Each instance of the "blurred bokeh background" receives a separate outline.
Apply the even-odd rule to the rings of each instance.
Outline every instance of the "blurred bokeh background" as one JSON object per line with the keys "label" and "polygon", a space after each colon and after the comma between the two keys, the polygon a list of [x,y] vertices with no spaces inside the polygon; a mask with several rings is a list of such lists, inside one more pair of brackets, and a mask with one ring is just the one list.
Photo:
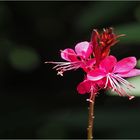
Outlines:
{"label": "blurred bokeh background", "polygon": [[[92,30],[94,28],[101,30],[107,27],[114,27],[116,34],[126,34],[126,36],[121,38],[119,43],[116,46],[112,47],[112,54],[117,56],[118,59],[129,56],[136,56],[138,60],[140,59],[140,2],[86,2],[81,2],[0,2],[0,138],[82,138],[86,138],[86,133],[88,114],[88,103],[86,100],[89,95],[79,95],[76,90],[77,84],[83,80],[83,74],[81,70],[69,72],[65,72],[64,77],[57,76],[55,70],[52,70],[52,65],[44,64],[45,61],[61,61],[60,54],[60,49],[64,49],[68,47],[74,48],[75,44],[85,40],[89,41]],[[137,96],[132,102],[125,98],[110,95],[109,93],[102,92],[96,99],[95,110],[95,130],[94,134],[95,138],[140,138],[140,77],[128,79],[137,87],[130,93]],[[137,67],[140,67],[140,62],[139,60]]]}

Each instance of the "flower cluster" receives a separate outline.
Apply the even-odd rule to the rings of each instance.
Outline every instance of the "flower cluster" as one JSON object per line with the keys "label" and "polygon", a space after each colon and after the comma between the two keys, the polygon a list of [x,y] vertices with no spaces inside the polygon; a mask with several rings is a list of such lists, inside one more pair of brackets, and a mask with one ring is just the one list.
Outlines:
{"label": "flower cluster", "polygon": [[136,69],[135,70],[136,62],[137,62],[135,57],[128,57],[118,61],[117,60],[115,56],[110,55],[110,50],[111,46],[113,46],[118,42],[117,38],[124,35],[117,35],[113,33],[113,29],[111,28],[107,28],[109,29],[103,29],[103,33],[99,33],[97,30],[93,30],[90,42],[87,41],[81,42],[76,45],[74,50],[70,48],[64,49],[66,50],[61,50],[61,58],[65,60],[65,62],[45,62],[48,63],[56,64],[53,68],[57,70],[59,75],[63,76],[64,71],[75,70],[79,68],[82,68],[85,74],[84,80],[77,86],[77,89],[80,94],[91,93],[90,98],[92,98],[92,95],[97,93],[102,89],[111,89],[116,92],[121,96],[128,96],[130,100],[131,99],[135,97],[130,95],[126,92],[126,89],[130,89],[134,87],[126,80],[123,78],[130,77],[140,75],[140,70]]}

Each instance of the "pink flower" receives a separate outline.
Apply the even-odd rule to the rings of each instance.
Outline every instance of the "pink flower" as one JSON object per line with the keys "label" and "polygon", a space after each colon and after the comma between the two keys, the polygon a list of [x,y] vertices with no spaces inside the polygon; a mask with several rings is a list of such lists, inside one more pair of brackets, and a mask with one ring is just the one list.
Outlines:
{"label": "pink flower", "polygon": [[130,96],[126,91],[125,89],[129,89],[129,90],[133,87],[128,81],[123,78],[127,77],[131,77],[135,76],[140,75],[140,70],[134,68],[136,65],[136,59],[135,57],[131,57],[125,58],[117,62],[116,58],[113,56],[109,56],[111,46],[115,45],[118,41],[117,39],[125,34],[119,35],[114,34],[112,28],[108,28],[102,30],[104,31],[99,34],[98,30],[93,30],[90,42],[84,41],[77,44],[76,45],[74,50],[70,48],[65,49],[61,51],[61,58],[66,61],[62,62],[44,62],[46,63],[57,64],[52,68],[57,70],[58,72],[57,74],[62,76],[65,71],[75,70],[79,68],[82,68],[83,70],[87,75],[83,82],[80,83],[77,87],[77,89],[80,94],[91,93],[91,98],[94,92],[95,95],[99,90],[108,88],[113,90],[117,92],[120,96],[128,96],[130,100],[131,99],[135,97],[134,96]]}
{"label": "pink flower", "polygon": [[[103,80],[104,82],[104,88],[108,88],[112,89],[112,90],[117,92],[120,96],[128,96],[130,100],[131,99],[135,97],[133,96],[131,96],[126,93],[125,88],[129,89],[133,87],[129,82],[122,78],[125,77],[131,77],[135,76],[140,75],[140,70],[134,68],[136,65],[136,58],[134,57],[128,57],[123,59],[118,62],[114,56],[108,56],[100,62],[99,67],[87,73],[87,79],[95,82],[99,80]],[[121,86],[122,84],[124,87],[124,88]]]}
{"label": "pink flower", "polygon": [[75,47],[75,50],[71,49],[72,48],[68,48],[66,49],[61,51],[61,58],[69,62],[45,62],[48,63],[56,64],[56,66],[52,67],[57,70],[59,75],[63,76],[63,72],[71,70],[75,70],[79,68],[83,68],[83,70],[87,72],[89,67],[93,67],[91,66],[95,63],[95,59],[89,59],[90,54],[91,56],[92,50],[92,49],[90,45],[89,46],[89,42],[86,41],[78,43]]}

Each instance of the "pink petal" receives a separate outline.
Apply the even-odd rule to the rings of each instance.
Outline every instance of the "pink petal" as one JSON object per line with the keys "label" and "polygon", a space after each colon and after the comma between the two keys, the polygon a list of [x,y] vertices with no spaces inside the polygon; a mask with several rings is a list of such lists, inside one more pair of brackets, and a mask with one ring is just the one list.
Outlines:
{"label": "pink petal", "polygon": [[131,77],[140,75],[140,70],[138,69],[133,69],[128,72],[116,74],[119,76],[122,77]]}
{"label": "pink petal", "polygon": [[112,72],[115,65],[116,65],[117,61],[117,59],[113,56],[109,56],[107,57],[101,61],[100,66],[99,65],[100,69],[101,69],[107,73],[110,72]]}
{"label": "pink petal", "polygon": [[77,86],[77,91],[81,94],[89,93],[91,89],[91,81],[87,80],[86,80],[82,82]]}
{"label": "pink petal", "polygon": [[87,75],[87,79],[92,81],[96,81],[101,79],[105,77],[106,75],[107,74],[103,71],[99,69],[97,69],[90,71]]}
{"label": "pink petal", "polygon": [[106,77],[105,77],[100,80],[96,81],[97,85],[101,88],[100,89],[102,88],[102,90],[105,86],[106,81]]}
{"label": "pink petal", "polygon": [[128,57],[126,58],[125,58],[121,60],[118,62],[117,63],[114,68],[114,71],[112,72],[116,73],[120,73],[127,72],[133,69],[136,65],[136,58],[134,57]]}
{"label": "pink petal", "polygon": [[78,43],[75,47],[75,52],[76,52],[78,56],[80,56],[84,58],[88,58],[92,52],[91,45],[89,45],[89,42],[85,41],[83,42]]}
{"label": "pink petal", "polygon": [[61,52],[61,58],[67,61],[77,61],[77,57],[76,54],[73,49],[68,48],[62,51]]}
{"label": "pink petal", "polygon": [[93,66],[96,62],[96,59],[94,58],[89,59],[86,63],[88,65],[86,66],[93,68]]}
{"label": "pink petal", "polygon": [[93,59],[90,59],[83,63],[81,63],[81,66],[82,68],[86,73],[93,69],[94,64],[96,63],[96,59],[95,58],[91,58]]}

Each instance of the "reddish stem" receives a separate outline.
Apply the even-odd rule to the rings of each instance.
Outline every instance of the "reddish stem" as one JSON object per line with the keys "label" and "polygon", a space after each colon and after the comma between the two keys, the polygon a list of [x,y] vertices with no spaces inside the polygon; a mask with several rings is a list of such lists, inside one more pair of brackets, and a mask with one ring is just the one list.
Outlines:
{"label": "reddish stem", "polygon": [[89,101],[89,111],[88,122],[87,135],[88,140],[93,140],[93,133],[94,119],[94,109],[95,97],[95,93],[91,93],[91,97]]}

